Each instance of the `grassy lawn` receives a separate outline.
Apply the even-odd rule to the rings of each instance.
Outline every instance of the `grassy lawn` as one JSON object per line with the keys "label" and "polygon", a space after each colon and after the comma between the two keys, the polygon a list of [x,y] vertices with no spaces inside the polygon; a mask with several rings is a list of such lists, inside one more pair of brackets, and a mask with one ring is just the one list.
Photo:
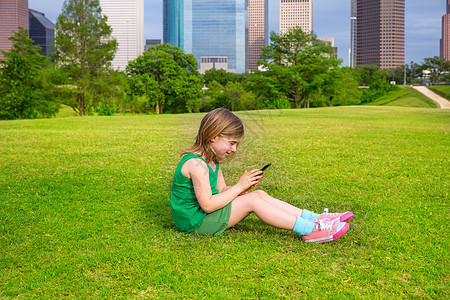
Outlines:
{"label": "grassy lawn", "polygon": [[401,86],[397,91],[393,91],[382,97],[373,102],[366,104],[372,106],[374,105],[379,106],[395,106],[404,107],[427,108],[437,108],[437,105],[430,99],[419,92],[410,87],[402,88]]}
{"label": "grassy lawn", "polygon": [[443,97],[447,99],[448,100],[450,100],[450,85],[435,85],[431,86],[428,86],[429,89]]}
{"label": "grassy lawn", "polygon": [[399,298],[444,299],[449,297],[449,247],[448,212],[450,129],[450,112],[438,109],[362,106],[295,110],[238,112],[246,125],[246,136],[242,142],[236,159],[223,165],[226,181],[233,185],[243,171],[273,162],[259,186],[274,196],[299,206],[320,212],[326,206],[332,211],[350,210],[356,215],[348,232],[339,241],[323,244],[304,244],[296,234],[268,227],[254,217],[250,217],[219,237],[201,237],[181,234],[173,227],[168,200],[174,168],[179,159],[178,151],[191,143],[203,114],[95,117],[80,118],[76,117],[0,122],[0,298],[184,298],[235,299],[241,298],[286,299],[349,299]]}

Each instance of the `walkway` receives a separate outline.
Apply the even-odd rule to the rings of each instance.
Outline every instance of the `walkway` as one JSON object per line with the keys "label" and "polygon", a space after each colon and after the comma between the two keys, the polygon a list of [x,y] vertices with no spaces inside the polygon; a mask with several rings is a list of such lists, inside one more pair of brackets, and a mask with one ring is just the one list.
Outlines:
{"label": "walkway", "polygon": [[414,86],[413,88],[415,89],[427,97],[431,99],[435,102],[440,106],[440,108],[446,109],[450,109],[450,101],[433,92],[426,87],[424,86]]}

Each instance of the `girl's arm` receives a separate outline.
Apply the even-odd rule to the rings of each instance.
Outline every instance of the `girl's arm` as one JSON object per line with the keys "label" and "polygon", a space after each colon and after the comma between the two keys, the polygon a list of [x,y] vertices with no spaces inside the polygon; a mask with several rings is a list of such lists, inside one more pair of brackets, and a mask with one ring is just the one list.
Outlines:
{"label": "girl's arm", "polygon": [[261,177],[261,173],[259,170],[255,170],[248,172],[246,171],[235,185],[225,188],[222,184],[223,191],[213,196],[212,193],[209,181],[209,169],[205,162],[200,159],[191,159],[186,162],[182,168],[182,173],[193,181],[194,190],[198,201],[202,209],[207,213],[213,212],[225,206],[243,192],[247,190],[258,182]]}
{"label": "girl's arm", "polygon": [[[219,193],[221,193],[231,187],[229,186],[227,186],[224,179],[221,167],[219,164],[220,169],[219,170],[218,179],[216,187],[219,191]],[[259,181],[258,179],[258,182],[252,186],[240,193],[239,195],[242,195],[253,189],[258,185]],[[261,175],[261,177],[264,176],[265,172],[263,171]]]}
{"label": "girl's arm", "polygon": [[226,184],[223,175],[221,166],[220,164],[218,165],[219,169],[218,178],[217,182],[216,189],[219,190],[219,193],[223,192],[227,189],[229,188]]}

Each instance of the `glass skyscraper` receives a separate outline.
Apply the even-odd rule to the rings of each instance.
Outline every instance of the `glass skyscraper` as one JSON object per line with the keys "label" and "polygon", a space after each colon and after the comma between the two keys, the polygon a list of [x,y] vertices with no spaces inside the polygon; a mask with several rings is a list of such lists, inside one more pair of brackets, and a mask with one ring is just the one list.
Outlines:
{"label": "glass skyscraper", "polygon": [[46,18],[44,13],[31,9],[29,9],[29,37],[33,40],[35,45],[41,46],[40,54],[43,55],[48,56],[52,54],[54,49],[53,45],[54,33],[54,24],[50,20]]}
{"label": "glass skyscraper", "polygon": [[248,18],[248,0],[223,0],[219,1],[211,0],[164,0],[163,4],[164,24],[163,28],[164,32],[164,42],[181,48],[187,53],[193,54],[196,58],[199,64],[200,71],[213,67],[226,69],[231,72],[242,73],[248,71],[247,50]]}

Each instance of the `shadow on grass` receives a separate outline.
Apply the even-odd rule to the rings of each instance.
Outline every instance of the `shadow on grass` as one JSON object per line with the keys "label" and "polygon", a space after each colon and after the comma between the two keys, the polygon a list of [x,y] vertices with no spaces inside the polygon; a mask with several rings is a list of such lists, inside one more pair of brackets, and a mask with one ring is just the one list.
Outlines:
{"label": "shadow on grass", "polygon": [[154,193],[150,193],[150,195],[141,198],[140,203],[141,201],[142,212],[144,216],[148,221],[150,226],[160,229],[165,230],[176,230],[173,221],[170,208],[170,193],[158,192]]}

